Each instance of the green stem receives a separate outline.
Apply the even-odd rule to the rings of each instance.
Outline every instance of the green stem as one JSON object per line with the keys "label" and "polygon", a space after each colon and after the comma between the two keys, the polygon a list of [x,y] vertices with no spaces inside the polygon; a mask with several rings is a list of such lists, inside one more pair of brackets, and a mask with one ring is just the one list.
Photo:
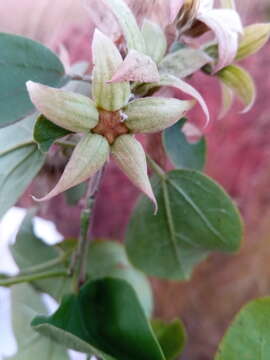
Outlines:
{"label": "green stem", "polygon": [[4,287],[8,287],[13,285],[27,282],[31,282],[37,280],[60,277],[66,277],[70,274],[66,271],[52,271],[48,272],[43,272],[34,274],[24,275],[20,275],[1,280],[0,281],[0,286]]}
{"label": "green stem", "polygon": [[99,171],[91,178],[85,200],[85,206],[81,213],[81,217],[80,234],[79,238],[78,247],[74,255],[72,264],[71,265],[71,272],[73,275],[73,289],[77,294],[81,286],[85,281],[86,267],[88,252],[90,241],[88,237],[89,230],[91,223],[96,197],[104,170],[104,168]]}
{"label": "green stem", "polygon": [[77,145],[71,142],[65,141],[59,141],[61,140],[57,141],[56,140],[55,144],[66,147],[73,148]]}
{"label": "green stem", "polygon": [[148,164],[155,173],[163,180],[167,179],[166,178],[166,172],[153,160],[149,154],[146,154]]}
{"label": "green stem", "polygon": [[20,272],[20,275],[25,275],[34,273],[41,272],[48,270],[56,266],[65,262],[69,254],[65,254],[52,260],[35,266],[30,267],[25,269]]}

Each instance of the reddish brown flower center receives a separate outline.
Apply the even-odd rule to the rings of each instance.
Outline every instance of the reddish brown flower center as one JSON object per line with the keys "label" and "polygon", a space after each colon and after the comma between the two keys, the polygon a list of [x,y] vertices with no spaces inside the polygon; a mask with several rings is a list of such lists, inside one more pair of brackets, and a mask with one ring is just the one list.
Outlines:
{"label": "reddish brown flower center", "polygon": [[99,122],[96,127],[92,129],[92,132],[103,136],[108,140],[109,144],[113,144],[113,143],[117,137],[121,135],[126,134],[130,131],[129,130],[126,126],[122,120],[121,114],[119,110],[114,112],[103,110],[99,110]]}

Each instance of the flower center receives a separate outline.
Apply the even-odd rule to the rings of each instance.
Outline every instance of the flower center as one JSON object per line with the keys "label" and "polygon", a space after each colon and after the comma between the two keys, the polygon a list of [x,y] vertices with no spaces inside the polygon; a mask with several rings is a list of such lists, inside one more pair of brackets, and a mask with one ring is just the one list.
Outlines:
{"label": "flower center", "polygon": [[118,136],[125,134],[127,134],[129,131],[124,122],[120,111],[116,111],[114,112],[103,110],[99,110],[99,122],[96,127],[91,130],[94,133],[104,136],[110,144],[114,144],[113,143]]}

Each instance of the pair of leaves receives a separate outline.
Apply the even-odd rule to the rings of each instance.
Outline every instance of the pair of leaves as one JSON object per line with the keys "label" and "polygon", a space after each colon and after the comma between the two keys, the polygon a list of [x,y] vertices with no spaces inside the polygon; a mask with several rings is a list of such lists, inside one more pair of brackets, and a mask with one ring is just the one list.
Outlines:
{"label": "pair of leaves", "polygon": [[197,170],[203,170],[205,164],[207,147],[205,138],[203,136],[197,143],[189,143],[187,140],[185,135],[182,131],[183,127],[187,120],[184,118],[178,122],[174,125],[163,132],[163,142],[166,152],[173,164],[177,168],[187,168]]}
{"label": "pair of leaves", "polygon": [[13,206],[26,189],[41,168],[44,163],[45,159],[44,155],[40,152],[37,145],[33,142],[32,135],[33,125],[34,127],[35,116],[31,116],[26,118],[19,123],[6,127],[0,130],[0,219],[10,207]]}
{"label": "pair of leaves", "polygon": [[154,177],[153,186],[159,206],[159,210],[156,216],[152,216],[151,206],[145,198],[141,197],[131,218],[128,228],[126,240],[127,252],[132,263],[137,267],[149,275],[176,280],[184,280],[189,279],[194,267],[200,262],[206,258],[209,253],[215,251],[234,252],[239,249],[242,236],[242,224],[237,209],[221,187],[206,176],[198,172],[190,170],[176,170],[168,173],[161,179]]}
{"label": "pair of leaves", "polygon": [[69,360],[69,357],[65,348],[46,337],[40,335],[32,329],[30,324],[34,317],[39,313],[49,313],[40,295],[28,284],[21,284],[13,287],[11,291],[12,311],[12,321],[14,334],[17,342],[18,350],[17,354],[7,360],[33,360],[38,358],[40,360]]}
{"label": "pair of leaves", "polygon": [[0,56],[0,81],[1,85],[0,94],[0,106],[1,110],[0,117],[0,127],[9,125],[23,118],[33,111],[34,107],[29,98],[25,84],[29,80],[31,80],[55,87],[59,87],[63,85],[67,79],[65,75],[64,67],[56,55],[47,48],[40,44],[24,37],[4,33],[0,33],[0,47],[2,50]]}

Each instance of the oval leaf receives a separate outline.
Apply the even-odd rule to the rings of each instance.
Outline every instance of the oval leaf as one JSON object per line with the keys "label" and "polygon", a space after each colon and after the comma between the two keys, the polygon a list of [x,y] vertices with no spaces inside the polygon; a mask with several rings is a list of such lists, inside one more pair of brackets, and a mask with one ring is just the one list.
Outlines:
{"label": "oval leaf", "polygon": [[22,118],[35,109],[31,102],[27,92],[25,84],[29,79],[47,85],[58,87],[64,84],[65,80],[65,71],[63,65],[55,54],[50,50],[39,43],[29,39],[20,36],[4,33],[0,33],[0,48],[3,49],[0,54],[0,81],[1,85],[0,92],[0,106],[1,110],[0,117],[0,127],[5,126]]}
{"label": "oval leaf", "polygon": [[32,324],[39,333],[49,336],[70,348],[90,354],[95,354],[103,359],[132,360],[165,360],[160,347],[156,339],[141,307],[135,292],[131,286],[124,280],[108,278],[104,278],[90,282],[83,287],[78,296],[72,295],[65,298],[57,312],[49,318],[41,317],[35,318]]}
{"label": "oval leaf", "polygon": [[181,131],[186,121],[187,120],[183,118],[177,123],[173,126],[165,130],[163,134],[163,141],[166,152],[172,162],[176,168],[187,168],[197,170],[203,170],[205,164],[206,156],[206,142],[205,138],[200,139],[197,143],[189,143],[186,138],[183,132]]}
{"label": "oval leaf", "polygon": [[245,359],[260,360],[269,358],[270,350],[270,297],[263,298],[253,301],[244,307],[236,317],[226,334],[219,347],[219,349],[214,360],[234,360]]}
{"label": "oval leaf", "polygon": [[216,183],[206,176],[198,172],[189,170],[176,170],[168,173],[164,180],[156,179],[153,185],[160,209],[155,217],[151,215],[151,208],[145,199],[141,198],[132,216],[127,233],[127,252],[132,263],[137,267],[149,275],[165,278],[182,280],[189,278],[195,265],[202,261],[212,251],[234,252],[239,249],[242,237],[242,225],[238,212],[228,196]]}

